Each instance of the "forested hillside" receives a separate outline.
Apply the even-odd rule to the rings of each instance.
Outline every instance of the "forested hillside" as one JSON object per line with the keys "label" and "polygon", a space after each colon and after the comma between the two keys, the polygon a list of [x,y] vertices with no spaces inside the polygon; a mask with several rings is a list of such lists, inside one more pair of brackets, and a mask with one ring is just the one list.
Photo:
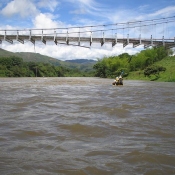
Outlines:
{"label": "forested hillside", "polygon": [[[173,69],[172,71],[171,65],[175,66],[175,62],[173,61],[175,57],[170,57],[171,54],[172,56],[172,51],[168,50],[163,47],[160,47],[156,48],[151,48],[144,50],[139,53],[135,55],[130,55],[127,53],[122,54],[117,56],[113,56],[108,58],[107,57],[100,60],[99,58],[98,63],[94,65],[95,72],[95,76],[99,77],[108,78],[115,78],[115,77],[120,75],[121,73],[125,78],[126,79],[135,79],[154,80],[171,81],[175,81],[175,76],[175,72]],[[173,73],[174,75],[168,76],[169,77],[164,76],[162,80],[162,75],[168,74],[170,71],[171,68],[171,74]],[[173,64],[163,64],[165,63],[165,62],[169,62]]]}
{"label": "forested hillside", "polygon": [[[33,56],[37,61],[33,61],[27,62],[23,60],[27,60],[26,59],[14,55],[8,56],[9,52],[4,52],[6,53],[5,57],[0,55],[0,77],[36,77],[34,76],[41,77],[64,77],[68,76],[73,77],[73,76],[77,77],[88,76],[94,76],[104,78],[114,78],[122,74],[125,79],[134,79],[158,81],[164,81],[175,82],[175,58],[172,54],[172,50],[168,50],[163,47],[156,48],[149,48],[138,53],[134,55],[129,55],[127,52],[117,56],[105,57],[103,59],[99,59],[97,62],[93,61],[88,61],[88,63],[85,63],[85,60],[66,61],[64,65],[63,65],[61,60],[59,65],[54,65],[48,62],[45,62],[45,59],[37,58],[35,52]],[[68,64],[69,66],[63,66]],[[46,58],[47,61],[47,55]]]}
{"label": "forested hillside", "polygon": [[74,76],[91,76],[92,73],[90,72],[83,72],[78,69],[72,69],[61,66],[55,66],[48,63],[38,62],[24,62],[22,58],[14,56],[9,56],[11,57],[0,57],[0,77],[36,77],[34,76],[41,77],[55,77]]}
{"label": "forested hillside", "polygon": [[[55,58],[54,58],[44,55],[38,53],[26,52],[15,52],[15,53],[8,51],[5,50],[0,48],[0,58],[3,57],[5,58],[13,56],[17,57],[22,58],[24,62],[31,62],[42,63],[46,63],[50,64],[54,66],[61,66],[70,69],[78,69],[82,72],[88,72],[93,70],[93,66],[95,63],[95,61],[91,60],[87,60],[83,59],[79,60],[70,60],[62,61]],[[65,57],[64,59],[66,59]]]}

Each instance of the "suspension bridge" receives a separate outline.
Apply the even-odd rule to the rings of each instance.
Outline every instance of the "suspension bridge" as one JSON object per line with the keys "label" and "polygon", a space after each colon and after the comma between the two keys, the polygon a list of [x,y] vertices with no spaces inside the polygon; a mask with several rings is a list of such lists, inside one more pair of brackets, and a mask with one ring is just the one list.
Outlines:
{"label": "suspension bridge", "polygon": [[[163,18],[149,20],[128,22],[124,23],[120,23],[101,25],[87,26],[83,26],[64,28],[26,29],[0,29],[0,44],[5,41],[13,45],[17,41],[23,44],[25,44],[27,40],[34,44],[39,41],[45,44],[49,42],[53,42],[57,45],[61,44],[65,45],[69,45],[90,48],[93,43],[98,43],[102,46],[106,43],[111,45],[113,47],[118,44],[122,44],[124,48],[125,47],[130,44],[132,44],[134,48],[143,45],[145,49],[151,46],[154,47],[164,46],[167,48],[171,48],[175,47],[175,40],[174,33],[170,36],[167,31],[174,25],[169,25],[175,22],[175,16],[171,17]],[[146,37],[142,36],[146,34]]]}

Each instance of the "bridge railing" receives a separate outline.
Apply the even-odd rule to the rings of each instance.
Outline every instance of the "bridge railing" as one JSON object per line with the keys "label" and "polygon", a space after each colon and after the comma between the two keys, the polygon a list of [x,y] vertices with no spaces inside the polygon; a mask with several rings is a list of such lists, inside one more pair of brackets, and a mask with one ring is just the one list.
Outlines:
{"label": "bridge railing", "polygon": [[175,38],[171,39],[165,39],[163,36],[162,39],[153,39],[152,36],[148,39],[144,38],[129,38],[129,36],[125,38],[115,38],[95,37],[91,37],[93,36],[87,37],[74,37],[62,36],[46,35],[48,36],[40,35],[10,35],[4,34],[6,35],[0,35],[0,42],[8,42],[12,44],[15,42],[13,41],[17,41],[23,44],[25,43],[24,40],[31,41],[34,45],[36,41],[40,41],[46,44],[48,40],[49,42],[52,41],[56,44],[63,44],[70,45],[74,43],[77,43],[80,47],[81,43],[86,43],[88,42],[91,47],[92,43],[99,43],[102,47],[105,43],[109,44],[113,45],[111,46],[113,47],[118,44],[123,44],[123,47],[125,47],[130,44],[133,44],[133,48],[137,47],[141,45],[144,45],[144,49],[145,48],[152,46],[164,46],[168,48],[170,48],[175,47]]}

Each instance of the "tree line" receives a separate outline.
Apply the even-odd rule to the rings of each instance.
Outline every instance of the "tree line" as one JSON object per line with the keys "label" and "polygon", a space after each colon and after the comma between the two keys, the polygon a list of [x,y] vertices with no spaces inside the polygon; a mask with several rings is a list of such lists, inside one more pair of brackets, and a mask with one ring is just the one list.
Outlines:
{"label": "tree line", "polygon": [[122,72],[124,77],[127,77],[131,71],[135,71],[144,70],[144,75],[149,77],[152,73],[153,74],[157,75],[160,71],[165,71],[166,69],[162,66],[153,66],[155,62],[159,61],[166,57],[170,54],[172,54],[172,50],[168,50],[164,47],[154,47],[141,51],[141,52],[134,55],[129,55],[128,53],[124,53],[120,55],[117,56],[105,57],[103,59],[99,59],[97,63],[93,67],[95,71],[95,76],[105,78],[110,78],[118,76],[119,76]]}
{"label": "tree line", "polygon": [[0,77],[55,77],[74,76],[85,76],[89,73],[83,72],[82,72],[78,69],[72,69],[60,66],[55,66],[48,63],[36,62],[24,62],[22,58],[14,56],[10,56],[12,57],[1,57],[0,60]]}
{"label": "tree line", "polygon": [[166,47],[154,47],[142,51],[134,55],[129,55],[128,53],[124,53],[117,56],[105,57],[102,59],[98,59],[97,63],[93,67],[94,71],[89,70],[83,71],[77,68],[68,68],[61,66],[55,66],[48,63],[36,62],[24,62],[22,58],[14,56],[8,57],[9,58],[3,57],[0,58],[0,77],[62,77],[71,76],[69,77],[78,76],[80,77],[85,76],[89,76],[93,77],[94,76],[104,78],[113,78],[122,74],[126,78],[130,72],[134,71],[138,71],[142,70],[145,76],[149,76],[152,74],[158,76],[160,71],[164,71],[167,69],[162,66],[155,66],[154,63],[161,60],[171,54],[173,52],[164,48]]}

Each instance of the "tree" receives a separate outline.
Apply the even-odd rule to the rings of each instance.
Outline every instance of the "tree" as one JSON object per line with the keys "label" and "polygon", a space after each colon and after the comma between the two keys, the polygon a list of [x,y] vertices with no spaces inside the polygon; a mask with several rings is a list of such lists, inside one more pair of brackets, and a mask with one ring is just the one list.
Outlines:
{"label": "tree", "polygon": [[95,70],[95,76],[103,78],[104,78],[108,77],[106,75],[106,68],[107,68],[104,62],[105,61],[98,61],[98,63],[96,63],[93,67]]}
{"label": "tree", "polygon": [[159,76],[159,72],[167,70],[166,69],[166,68],[162,66],[159,66],[154,65],[147,67],[144,71],[145,78],[146,76],[150,77],[151,75],[155,75],[157,78]]}

